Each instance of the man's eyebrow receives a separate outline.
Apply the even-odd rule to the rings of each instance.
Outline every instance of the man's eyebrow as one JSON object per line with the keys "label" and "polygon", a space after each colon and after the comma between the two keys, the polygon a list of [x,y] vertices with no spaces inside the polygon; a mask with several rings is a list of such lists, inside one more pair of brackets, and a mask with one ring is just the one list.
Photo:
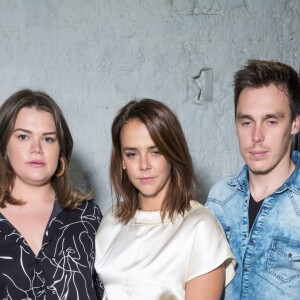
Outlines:
{"label": "man's eyebrow", "polygon": [[251,119],[252,121],[253,117],[252,116],[248,114],[238,113],[236,117],[238,119]]}
{"label": "man's eyebrow", "polygon": [[[267,114],[263,116],[263,120],[265,120],[271,118],[279,119],[284,117],[285,115],[284,113],[280,112],[275,112],[277,113],[273,113]],[[252,115],[240,113],[238,113],[236,117],[238,119],[249,119],[253,120],[254,119]]]}
{"label": "man's eyebrow", "polygon": [[276,119],[280,119],[284,117],[285,116],[284,113],[280,112],[275,112],[277,113],[266,114],[264,117],[264,119],[274,118]]}

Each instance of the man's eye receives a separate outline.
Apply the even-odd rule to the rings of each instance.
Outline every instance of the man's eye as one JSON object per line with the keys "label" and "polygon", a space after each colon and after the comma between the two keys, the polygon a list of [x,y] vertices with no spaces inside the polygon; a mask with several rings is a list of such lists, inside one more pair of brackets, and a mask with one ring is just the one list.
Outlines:
{"label": "man's eye", "polygon": [[268,122],[270,125],[274,125],[277,124],[277,121],[273,120],[269,120]]}
{"label": "man's eye", "polygon": [[251,122],[247,121],[243,121],[245,122],[242,122],[242,126],[247,126],[245,127],[250,126]]}

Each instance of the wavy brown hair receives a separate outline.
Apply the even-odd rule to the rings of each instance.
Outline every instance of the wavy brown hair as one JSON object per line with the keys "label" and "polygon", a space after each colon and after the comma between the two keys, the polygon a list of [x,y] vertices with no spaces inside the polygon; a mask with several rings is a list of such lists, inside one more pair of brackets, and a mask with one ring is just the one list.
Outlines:
{"label": "wavy brown hair", "polygon": [[300,84],[299,77],[296,71],[290,66],[280,62],[275,61],[255,60],[248,60],[246,65],[234,75],[234,94],[235,116],[240,94],[246,88],[260,88],[271,84],[275,84],[278,88],[283,90],[288,97],[290,106],[291,118],[293,121],[300,111]]}
{"label": "wavy brown hair", "polygon": [[129,120],[138,120],[145,125],[155,145],[171,166],[170,181],[167,192],[162,204],[161,213],[162,221],[168,213],[171,220],[173,220],[176,213],[183,215],[186,211],[191,209],[190,200],[194,198],[194,194],[196,183],[196,179],[193,164],[182,128],[176,116],[171,109],[164,104],[158,101],[150,99],[143,99],[139,101],[135,100],[131,101],[119,111],[113,122],[111,130],[112,138],[112,146],[110,168],[110,176],[111,184],[116,196],[117,202],[115,215],[121,222],[126,223],[133,217],[140,206],[138,195],[139,192],[130,181],[126,171],[122,167],[122,156],[120,134],[123,127]]}
{"label": "wavy brown hair", "polygon": [[12,135],[14,127],[19,111],[23,108],[32,108],[41,111],[50,113],[53,117],[56,128],[60,151],[60,158],[63,158],[65,163],[65,171],[63,175],[58,178],[56,175],[62,167],[59,159],[57,169],[51,179],[51,183],[55,191],[58,200],[61,206],[66,209],[72,210],[77,208],[79,204],[86,200],[90,200],[94,197],[92,193],[82,193],[73,187],[70,181],[68,169],[73,147],[73,140],[68,126],[62,111],[53,99],[45,93],[37,91],[32,91],[28,89],[24,89],[17,92],[12,95],[4,102],[0,108],[0,207],[4,208],[7,203],[15,205],[21,205],[25,203],[22,199],[14,199],[11,194],[14,184],[15,174],[12,168],[7,155],[7,145]]}

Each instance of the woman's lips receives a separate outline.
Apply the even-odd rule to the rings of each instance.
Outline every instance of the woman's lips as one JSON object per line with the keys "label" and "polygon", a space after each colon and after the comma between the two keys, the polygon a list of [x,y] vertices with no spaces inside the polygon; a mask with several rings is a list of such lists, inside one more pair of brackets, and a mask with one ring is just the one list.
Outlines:
{"label": "woman's lips", "polygon": [[33,161],[28,162],[29,165],[36,168],[44,167],[45,165],[46,164],[42,161],[37,160],[33,160]]}
{"label": "woman's lips", "polygon": [[153,181],[154,177],[143,177],[139,179],[141,183],[151,183],[149,182]]}

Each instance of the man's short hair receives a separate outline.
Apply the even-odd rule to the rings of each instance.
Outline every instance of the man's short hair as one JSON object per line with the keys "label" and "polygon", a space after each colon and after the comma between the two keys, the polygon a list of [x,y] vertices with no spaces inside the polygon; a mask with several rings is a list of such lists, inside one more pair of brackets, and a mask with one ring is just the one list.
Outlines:
{"label": "man's short hair", "polygon": [[299,77],[296,71],[290,66],[280,62],[275,61],[253,60],[248,60],[247,63],[241,70],[237,71],[234,77],[234,95],[235,117],[240,94],[246,88],[259,88],[273,84],[284,91],[288,97],[290,106],[292,121],[299,114],[300,110],[300,84]]}

